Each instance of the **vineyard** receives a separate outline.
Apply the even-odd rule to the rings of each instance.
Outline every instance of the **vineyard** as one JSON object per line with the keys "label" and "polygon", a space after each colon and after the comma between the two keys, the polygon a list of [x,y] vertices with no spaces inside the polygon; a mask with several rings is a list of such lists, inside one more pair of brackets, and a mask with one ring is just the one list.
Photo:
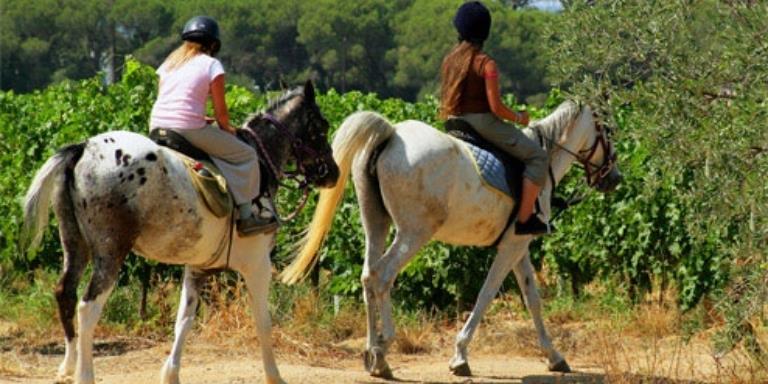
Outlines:
{"label": "vineyard", "polygon": [[[572,17],[559,19],[549,33],[558,43],[549,51],[555,87],[540,107],[518,105],[540,119],[565,98],[576,98],[596,107],[602,119],[613,128],[623,183],[611,194],[588,193],[581,173],[573,172],[556,190],[558,197],[583,196],[583,201],[565,210],[555,222],[559,232],[535,241],[531,253],[547,298],[581,298],[601,291],[606,301],[616,299],[629,306],[651,301],[686,314],[679,326],[694,331],[712,330],[716,350],[726,352],[744,343],[758,360],[763,353],[768,291],[768,143],[768,50],[762,30],[768,9],[765,5],[731,4],[703,1],[694,5],[671,2],[653,7],[643,4],[570,10]],[[51,277],[60,268],[61,250],[53,222],[40,248],[28,253],[18,248],[21,220],[21,200],[36,170],[60,147],[112,129],[147,133],[149,112],[156,95],[156,77],[151,67],[128,58],[120,82],[105,87],[99,77],[78,81],[64,81],[27,94],[0,93],[0,238],[0,320],[13,318],[27,294],[53,291]],[[431,242],[398,277],[392,299],[401,312],[458,313],[471,308],[492,260],[492,249],[459,248]],[[357,205],[350,185],[323,247],[318,270],[313,277],[330,305],[331,295],[352,302],[362,301],[360,280],[364,243]],[[331,89],[318,96],[318,104],[333,130],[353,111],[375,110],[394,122],[410,119],[421,120],[438,127],[436,98],[428,96],[415,103],[356,92],[340,93]],[[143,282],[179,280],[181,268],[155,265],[131,256],[121,272],[120,285],[137,291]],[[260,93],[230,84],[226,97],[233,122],[243,122],[249,114],[260,111],[276,93]],[[287,262],[293,245],[309,221],[314,207],[312,198],[299,217],[281,228],[272,260],[278,272]],[[131,324],[141,319],[131,310],[106,315],[109,321]],[[282,212],[291,210],[300,193],[288,190],[277,198]],[[278,320],[289,305],[279,300],[273,304]],[[512,276],[501,288],[508,294],[517,290]],[[149,306],[151,314],[172,310]],[[275,289],[285,293],[291,289],[276,283]]]}

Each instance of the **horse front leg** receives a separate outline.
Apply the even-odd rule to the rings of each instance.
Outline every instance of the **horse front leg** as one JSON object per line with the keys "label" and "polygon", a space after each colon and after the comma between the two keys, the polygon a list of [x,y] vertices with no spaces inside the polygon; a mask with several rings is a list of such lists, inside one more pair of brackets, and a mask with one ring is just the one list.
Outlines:
{"label": "horse front leg", "polygon": [[525,251],[525,247],[520,246],[516,247],[500,247],[478,296],[474,307],[469,317],[460,331],[457,335],[455,345],[455,353],[449,363],[449,367],[453,374],[459,376],[470,376],[472,375],[468,360],[468,346],[488,306],[495,297],[500,287],[513,265],[522,255]]}
{"label": "horse front leg", "polygon": [[171,353],[167,359],[161,371],[161,384],[179,384],[179,375],[182,352],[186,337],[194,322],[196,312],[199,302],[199,290],[207,274],[190,266],[186,266],[184,272],[183,286],[180,297],[180,302],[175,325],[175,337]]}
{"label": "horse front leg", "polygon": [[548,367],[550,371],[563,372],[570,372],[571,370],[567,362],[553,346],[550,337],[547,332],[541,316],[541,300],[535,282],[533,269],[528,253],[520,261],[514,265],[513,270],[519,286],[524,295],[526,305],[532,317],[537,332],[540,345],[542,349],[547,356],[549,362]]}
{"label": "horse front leg", "polygon": [[263,254],[249,255],[253,258],[251,264],[243,268],[239,271],[245,280],[248,290],[250,298],[250,305],[255,322],[261,348],[263,364],[266,376],[265,380],[267,384],[285,384],[280,375],[273,352],[271,336],[271,318],[268,305],[268,298],[271,279],[271,263],[269,259],[269,251]]}

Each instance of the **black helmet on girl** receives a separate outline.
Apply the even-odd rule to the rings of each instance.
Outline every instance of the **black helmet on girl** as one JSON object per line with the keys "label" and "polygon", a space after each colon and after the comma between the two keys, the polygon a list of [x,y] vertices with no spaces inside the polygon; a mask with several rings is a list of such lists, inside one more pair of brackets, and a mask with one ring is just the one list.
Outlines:
{"label": "black helmet on girl", "polygon": [[205,16],[197,16],[192,18],[185,24],[181,36],[183,40],[188,41],[196,42],[201,44],[209,50],[215,55],[218,51],[220,49],[221,43],[219,36],[219,28],[217,22],[212,18]]}
{"label": "black helmet on girl", "polygon": [[489,11],[480,1],[471,1],[465,3],[460,6],[453,20],[453,23],[459,34],[460,40],[467,41],[473,43],[483,43],[488,37],[490,32],[491,20],[491,16]]}

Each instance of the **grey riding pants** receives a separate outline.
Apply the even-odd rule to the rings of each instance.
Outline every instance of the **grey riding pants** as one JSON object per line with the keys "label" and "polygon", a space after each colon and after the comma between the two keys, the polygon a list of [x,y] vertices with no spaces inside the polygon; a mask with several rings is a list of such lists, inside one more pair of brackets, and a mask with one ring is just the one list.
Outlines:
{"label": "grey riding pants", "polygon": [[227,182],[236,204],[249,203],[258,196],[260,189],[260,171],[257,151],[242,141],[235,136],[221,129],[216,125],[208,125],[199,129],[173,129],[195,146],[210,155],[215,165],[219,168]]}
{"label": "grey riding pants", "polygon": [[543,148],[524,134],[521,129],[517,128],[514,124],[503,121],[491,113],[475,113],[471,114],[465,114],[457,117],[469,123],[481,136],[509,154],[525,163],[524,176],[537,185],[543,187],[546,182],[548,162],[548,155]]}

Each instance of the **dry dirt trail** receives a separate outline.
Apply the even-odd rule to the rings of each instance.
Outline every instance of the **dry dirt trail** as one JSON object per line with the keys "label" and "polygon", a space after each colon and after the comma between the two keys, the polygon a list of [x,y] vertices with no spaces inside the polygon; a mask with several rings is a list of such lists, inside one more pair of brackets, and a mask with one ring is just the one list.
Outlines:
{"label": "dry dirt trail", "polygon": [[[274,332],[278,365],[283,377],[289,384],[350,383],[419,383],[442,384],[465,383],[552,384],[579,383],[640,383],[653,382],[669,384],[716,383],[741,383],[764,382],[764,368],[751,366],[735,353],[717,362],[712,357],[707,337],[699,337],[686,344],[677,336],[655,338],[643,333],[640,337],[623,334],[604,336],[604,327],[591,324],[574,325],[570,331],[563,327],[553,327],[556,343],[561,346],[574,372],[567,375],[548,373],[544,357],[539,358],[532,326],[525,321],[507,321],[504,328],[486,329],[478,333],[470,349],[470,363],[474,376],[467,378],[453,376],[448,369],[454,333],[441,329],[427,333],[429,349],[413,355],[394,350],[387,357],[396,379],[391,381],[372,378],[364,371],[360,357],[365,343],[364,337],[350,338],[333,345],[320,344],[310,345],[279,331]],[[228,330],[213,338],[192,334],[187,341],[182,360],[181,379],[182,384],[260,384],[265,380],[257,342],[255,336],[243,337]],[[95,343],[95,367],[97,383],[114,384],[159,383],[159,372],[171,346],[171,341],[157,341],[135,337],[104,335]],[[13,383],[48,384],[55,383],[55,373],[63,355],[63,343],[54,335],[41,336],[37,341],[14,339],[12,328],[0,321],[0,384]]]}
{"label": "dry dirt trail", "polygon": [[[361,360],[350,356],[338,358],[304,359],[278,354],[278,362],[283,378],[289,383],[384,383],[388,382],[419,383],[586,383],[602,382],[600,372],[592,367],[574,364],[573,368],[581,373],[565,375],[548,373],[543,359],[523,357],[481,354],[471,356],[474,376],[470,378],[462,378],[451,375],[447,367],[449,356],[445,354],[434,354],[405,355],[394,353],[389,360],[397,380],[389,381],[372,378],[363,370]],[[262,383],[264,377],[260,359],[256,353],[233,350],[224,347],[192,342],[186,349],[182,364],[181,382],[185,384],[218,384]],[[115,355],[95,357],[95,366],[98,383],[122,384],[157,383],[160,369],[170,345],[155,345],[136,349]],[[1,358],[17,358],[19,371],[11,374],[0,372],[0,383],[14,383],[47,384],[54,383],[54,375],[61,358],[59,353],[47,355],[41,354],[2,354]]]}

